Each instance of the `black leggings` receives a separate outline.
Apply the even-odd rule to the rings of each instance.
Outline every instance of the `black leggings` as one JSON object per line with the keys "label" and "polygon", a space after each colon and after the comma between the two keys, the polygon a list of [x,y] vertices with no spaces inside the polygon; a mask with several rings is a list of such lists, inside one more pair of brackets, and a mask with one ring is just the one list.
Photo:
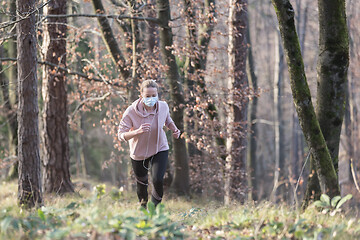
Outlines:
{"label": "black leggings", "polygon": [[151,196],[152,194],[151,200],[155,205],[155,206],[161,202],[163,195],[163,177],[164,177],[168,160],[168,150],[162,151],[144,160],[135,160],[131,159],[132,161],[132,165],[137,183],[137,194],[140,202],[142,206],[146,207],[148,199],[148,190],[147,192],[148,184],[148,174],[149,164],[151,161],[151,169],[152,182],[153,186]]}

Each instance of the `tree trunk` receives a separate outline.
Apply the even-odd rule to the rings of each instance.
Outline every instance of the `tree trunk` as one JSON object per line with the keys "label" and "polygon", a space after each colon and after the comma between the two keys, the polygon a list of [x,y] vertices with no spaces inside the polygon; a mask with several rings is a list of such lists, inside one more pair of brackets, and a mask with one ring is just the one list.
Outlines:
{"label": "tree trunk", "polygon": [[310,171],[307,182],[306,189],[301,208],[303,209],[307,208],[310,202],[314,200],[319,199],[321,195],[321,188],[319,184],[319,180],[318,175],[316,169],[315,160],[313,156],[311,154],[310,159]]}
{"label": "tree trunk", "polygon": [[229,72],[228,87],[230,92],[228,101],[227,132],[227,146],[225,192],[224,201],[227,206],[231,200],[235,199],[244,201],[244,190],[246,179],[244,176],[245,172],[246,152],[246,136],[247,104],[247,100],[248,81],[246,71],[247,45],[246,39],[247,19],[247,0],[230,0],[229,29]]}
{"label": "tree trunk", "polygon": [[284,147],[284,123],[282,120],[282,100],[283,84],[284,62],[283,50],[282,48],[278,31],[276,31],[275,52],[275,60],[274,79],[274,83],[273,87],[274,91],[274,114],[275,142],[274,140],[275,148],[275,161],[274,182],[274,186],[272,196],[272,201],[278,201],[278,196],[286,199],[285,195],[286,191],[284,180],[287,178],[285,166]]}
{"label": "tree trunk", "polygon": [[[17,158],[17,146],[14,146],[15,142],[17,145],[17,138],[15,140],[14,137],[15,136],[17,137],[17,130],[16,111],[10,102],[9,89],[9,81],[6,77],[5,73],[2,67],[2,63],[0,59],[0,85],[3,98],[3,103],[4,111],[8,128],[9,136],[9,144],[8,146],[10,150],[9,155],[15,159]],[[17,172],[18,162],[16,159],[15,162],[10,166],[9,171],[6,178],[9,180],[18,176]],[[2,45],[0,48],[0,58],[2,58],[4,53]],[[1,22],[1,15],[0,20]]]}
{"label": "tree trunk", "polygon": [[[178,70],[178,68],[175,57],[172,53],[173,37],[171,30],[168,24],[170,20],[170,6],[168,0],[157,0],[156,3],[158,14],[158,18],[160,22],[160,28],[159,32],[160,36],[160,46],[163,61],[167,67],[166,74],[168,83],[170,87],[170,93],[173,104],[172,118],[179,129],[183,132],[184,128],[183,117],[184,105],[183,90],[180,81]],[[181,195],[184,194],[189,194],[189,174],[188,159],[185,142],[183,138],[173,139],[175,160],[175,169],[174,178],[172,185],[177,194]]]}
{"label": "tree trunk", "polygon": [[[338,159],[340,136],[344,116],[346,96],[347,73],[349,62],[349,44],[345,8],[345,0],[331,0],[327,1],[323,0],[318,0],[320,37],[319,35],[319,56],[317,68],[318,75],[317,86],[317,99],[316,114],[330,154],[334,168],[336,173],[338,173]],[[320,195],[318,188],[311,188],[311,186],[316,186],[316,182],[307,186],[307,194],[304,201],[308,201],[312,197],[307,195],[314,192],[316,197]],[[308,181],[317,181],[315,178]]]}
{"label": "tree trunk", "polygon": [[311,94],[306,79],[305,71],[298,38],[295,27],[294,20],[294,11],[291,4],[288,0],[272,0],[277,15],[284,48],[289,70],[291,87],[296,108],[299,117],[300,123],[308,145],[313,155],[320,184],[321,191],[332,197],[340,194],[340,191],[337,176],[332,162],[330,153],[328,149],[318,121],[316,117],[313,105],[311,99]]}
{"label": "tree trunk", "polygon": [[34,14],[27,16],[29,12],[34,11],[36,0],[17,0],[17,7],[18,19],[25,18],[25,19],[17,23],[17,39],[18,53],[17,57],[18,75],[18,96],[19,100],[18,105],[18,149],[19,171],[18,193],[19,205],[27,207],[32,207],[42,205],[42,197],[40,163],[39,144],[38,113],[39,114],[37,92],[37,50],[36,46],[37,42],[35,25],[36,19]]}
{"label": "tree trunk", "polygon": [[[184,0],[184,8],[186,27],[187,42],[186,46],[187,50],[187,54],[183,69],[184,73],[185,90],[186,94],[187,103],[190,107],[185,117],[185,130],[187,134],[187,148],[189,156],[189,159],[192,163],[192,167],[194,172],[203,172],[203,168],[204,156],[202,155],[202,151],[197,148],[195,142],[189,138],[194,134],[198,135],[197,131],[199,128],[199,121],[197,121],[200,112],[193,109],[196,104],[195,100],[197,95],[196,88],[196,79],[200,78],[201,72],[195,67],[200,67],[199,61],[201,57],[194,53],[199,51],[199,47],[197,43],[197,32],[195,12],[194,6],[192,4],[193,0]],[[195,193],[200,194],[203,192],[203,180],[207,176],[203,176],[197,182],[196,187],[191,188]]]}
{"label": "tree trunk", "polygon": [[81,166],[82,176],[83,178],[87,178],[88,174],[88,168],[87,168],[89,157],[87,153],[88,153],[88,145],[87,130],[85,125],[86,117],[86,113],[81,112],[80,115],[80,130],[81,128],[80,141],[81,146],[80,149],[80,156]]}
{"label": "tree trunk", "polygon": [[[70,178],[70,166],[69,145],[67,107],[67,97],[65,72],[45,64],[43,71],[42,96],[44,101],[43,118],[43,130],[42,134],[43,142],[43,177],[44,191],[47,193],[57,193],[62,194],[68,192],[73,192],[74,188]],[[44,27],[44,34],[43,45],[45,60],[47,62],[65,67],[66,63],[66,40],[67,18],[49,18]],[[54,15],[67,14],[67,2],[63,0],[53,0],[46,5],[44,9],[44,14]]]}
{"label": "tree trunk", "polygon": [[[139,96],[139,91],[136,89],[138,89],[139,81],[137,73],[137,69],[139,64],[138,57],[140,47],[141,49],[140,42],[139,29],[138,22],[133,19],[130,19],[132,39],[131,37],[132,43],[132,66],[131,79],[130,90],[128,87],[129,95],[129,100],[132,102],[136,100]],[[128,4],[131,9],[131,16],[134,16],[134,9],[135,1],[131,0],[128,0]]]}
{"label": "tree trunk", "polygon": [[[257,129],[255,121],[257,116],[257,105],[258,99],[256,95],[249,101],[248,124],[248,131],[247,162],[247,166],[248,170],[247,171],[248,179],[247,183],[249,188],[248,199],[251,200],[256,201],[258,200],[257,183],[257,169],[256,158],[257,138],[256,140],[257,134]],[[249,78],[249,84],[252,89],[256,94],[258,88],[257,81],[257,77],[255,74],[255,70],[254,61],[252,53],[252,49],[250,33],[250,29],[248,26],[247,31],[248,55],[248,70],[247,70]]]}
{"label": "tree trunk", "polygon": [[[153,52],[154,48],[157,44],[156,38],[155,34],[157,30],[156,28],[156,24],[153,22],[149,22],[147,25],[147,36],[148,34],[147,43],[147,48],[151,51],[149,52]],[[156,16],[156,12],[153,7],[155,4],[155,0],[150,0],[149,8],[148,13],[148,17],[152,17],[155,18]]]}
{"label": "tree trunk", "polygon": [[[120,72],[120,74],[123,80],[126,80],[130,75],[130,73],[126,65],[126,61],[118,45],[115,37],[112,30],[109,22],[107,18],[105,17],[99,17],[98,20],[99,25],[101,29],[103,39],[107,49],[111,56],[114,63],[118,68]],[[105,14],[105,10],[104,8],[101,0],[92,0],[93,6],[97,14]]]}
{"label": "tree trunk", "polygon": [[[303,176],[299,176],[302,165],[306,161],[302,161],[304,158],[304,151],[303,144],[304,140],[300,125],[299,124],[299,120],[295,108],[291,108],[293,112],[291,122],[292,120],[292,125],[291,158],[290,162],[291,166],[292,176],[289,177],[293,180],[292,184],[293,183]],[[304,56],[305,50],[306,28],[307,26],[308,12],[308,0],[304,1],[296,0],[297,10],[297,17],[296,15],[297,23],[296,27],[299,32],[299,37],[301,52],[302,56]],[[297,192],[304,192],[298,189]],[[295,199],[292,199],[291,202],[295,202]],[[305,9],[301,8],[305,5]],[[295,193],[297,198],[298,193]]]}
{"label": "tree trunk", "polygon": [[[354,170],[357,169],[358,161],[354,161],[356,158],[357,149],[356,138],[357,121],[356,92],[356,88],[354,80],[355,78],[354,73],[352,70],[348,76],[347,93],[346,109],[345,118],[345,130],[347,150],[347,156],[348,160],[352,161]],[[349,30],[349,39],[351,39],[349,42],[349,47],[351,50],[351,59],[356,58],[358,54],[354,50],[354,37],[351,33],[356,31],[352,31],[351,27]],[[356,176],[352,176],[351,180],[354,182],[356,179],[353,178]],[[351,19],[348,20],[351,22]],[[352,66],[356,66],[355,64]]]}
{"label": "tree trunk", "polygon": [[317,70],[318,68],[318,75],[317,101],[316,112],[318,120],[329,150],[336,172],[338,172],[338,161],[339,145],[341,129],[344,116],[346,95],[347,76],[349,61],[349,43],[345,9],[345,0],[318,0],[320,36],[319,41],[319,56]]}
{"label": "tree trunk", "polygon": [[[9,154],[12,156],[17,156],[18,137],[17,134],[18,129],[17,122],[17,110],[15,107],[18,101],[17,94],[17,65],[13,65],[9,70],[8,75],[8,85],[7,89],[8,93],[7,92],[9,104],[7,107],[10,107],[8,112],[11,113],[11,118],[8,118],[8,125],[10,130],[9,133]],[[16,58],[17,54],[16,45],[16,36],[8,40],[8,52],[9,58]],[[18,159],[11,167],[8,174],[8,179],[14,179],[18,177]],[[11,0],[10,7],[11,20],[14,21],[16,20],[16,0]],[[16,28],[14,28],[11,34],[16,34]]]}
{"label": "tree trunk", "polygon": [[[189,91],[195,91],[195,84],[200,90],[200,94],[208,103],[206,111],[211,120],[218,120],[218,111],[214,102],[210,99],[206,88],[205,79],[205,75],[208,51],[212,33],[214,29],[216,13],[215,8],[215,0],[205,0],[204,2],[203,15],[208,16],[207,21],[200,27],[196,28],[194,8],[191,0],[184,0],[186,20],[187,24],[188,46],[189,52],[192,56],[187,58],[184,67],[186,69],[185,80]],[[216,142],[219,147],[225,147],[225,138],[218,135],[216,137]],[[215,132],[218,133],[221,131],[221,126],[215,126]],[[196,74],[196,77],[191,77],[192,74]]]}

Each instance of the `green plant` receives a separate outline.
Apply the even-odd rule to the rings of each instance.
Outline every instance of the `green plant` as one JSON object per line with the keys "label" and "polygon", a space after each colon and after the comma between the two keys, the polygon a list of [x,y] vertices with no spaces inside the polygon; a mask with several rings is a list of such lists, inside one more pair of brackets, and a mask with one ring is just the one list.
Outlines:
{"label": "green plant", "polygon": [[324,194],[322,194],[320,198],[320,200],[315,201],[314,204],[317,208],[321,209],[323,213],[326,213],[331,212],[332,214],[336,214],[334,213],[341,211],[340,207],[347,201],[351,199],[353,195],[349,194],[342,198],[341,196],[336,196],[331,199],[330,198],[328,195]]}
{"label": "green plant", "polygon": [[105,195],[106,191],[106,187],[105,184],[99,184],[95,186],[94,187],[93,189],[95,194],[98,200],[99,199],[104,195]]}
{"label": "green plant", "polygon": [[109,194],[110,194],[111,199],[115,201],[117,201],[121,199],[123,192],[123,187],[119,188],[121,189],[113,188],[112,189]]}

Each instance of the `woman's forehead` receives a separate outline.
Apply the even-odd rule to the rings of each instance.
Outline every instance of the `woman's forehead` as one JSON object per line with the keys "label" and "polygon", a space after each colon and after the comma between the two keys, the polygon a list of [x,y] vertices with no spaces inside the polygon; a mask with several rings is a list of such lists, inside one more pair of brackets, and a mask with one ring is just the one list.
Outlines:
{"label": "woman's forehead", "polygon": [[148,88],[144,88],[143,91],[144,94],[157,94],[157,88],[150,87]]}

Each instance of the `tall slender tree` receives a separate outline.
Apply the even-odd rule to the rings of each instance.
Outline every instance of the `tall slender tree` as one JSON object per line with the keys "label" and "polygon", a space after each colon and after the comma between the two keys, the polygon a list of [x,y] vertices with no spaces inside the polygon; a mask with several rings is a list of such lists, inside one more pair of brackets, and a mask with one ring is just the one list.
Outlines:
{"label": "tall slender tree", "polygon": [[[141,46],[139,32],[139,26],[138,21],[137,21],[133,19],[130,20],[131,30],[131,34],[132,62],[131,77],[131,81],[129,93],[129,97],[130,101],[134,101],[138,98],[139,94],[138,88],[139,82],[139,77],[137,73],[138,71],[139,61],[138,56],[139,58],[139,53],[141,50]],[[128,4],[131,10],[131,16],[135,16],[133,15],[136,14],[135,5],[136,5],[136,1],[132,0],[128,0]]]}
{"label": "tall slender tree", "polygon": [[[17,66],[15,65],[9,69],[8,74],[8,85],[2,89],[8,92],[6,95],[8,100],[5,101],[8,112],[8,125],[10,130],[9,133],[9,153],[13,156],[17,156],[17,150],[18,140],[17,133],[18,129],[17,128],[16,105],[18,100],[16,90],[17,92]],[[17,52],[16,40],[16,36],[15,36],[8,40],[8,56],[11,58],[16,58]],[[8,179],[18,178],[18,162],[17,160],[10,169],[8,175]],[[14,21],[16,18],[16,0],[11,0],[10,5],[10,19]],[[16,34],[16,28],[14,28],[11,34]]]}
{"label": "tall slender tree", "polygon": [[[349,64],[349,41],[347,24],[346,19],[346,15],[345,0],[318,0],[319,16],[319,55],[317,69],[318,74],[317,85],[317,97],[316,114],[330,154],[336,173],[338,172],[338,160],[340,136],[345,110],[347,77],[347,73]],[[313,192],[319,194],[318,188],[309,188],[317,183],[308,186],[305,201],[308,201],[308,199]]]}
{"label": "tall slender tree", "polygon": [[[114,35],[110,24],[107,18],[105,17],[98,17],[98,22],[101,29],[103,39],[107,49],[110,54],[115,65],[117,66],[121,76],[123,80],[126,80],[130,75],[130,73],[127,67],[126,60],[123,55],[118,44]],[[92,3],[96,13],[99,14],[105,14],[105,9],[103,5],[101,0],[92,0]],[[131,97],[131,93],[129,93],[130,95]]]}
{"label": "tall slender tree", "polygon": [[282,104],[283,87],[284,71],[284,58],[283,51],[280,40],[280,34],[276,28],[275,37],[275,60],[274,79],[273,83],[274,93],[273,100],[274,98],[274,116],[275,142],[274,140],[275,148],[275,161],[274,180],[273,197],[273,201],[277,201],[276,196],[287,198],[284,195],[286,191],[285,184],[284,180],[286,179],[285,158],[284,126]]}
{"label": "tall slender tree", "polygon": [[245,186],[246,179],[244,176],[245,172],[246,154],[246,136],[247,104],[247,98],[248,82],[246,70],[247,50],[246,34],[247,24],[247,0],[230,0],[229,27],[229,44],[228,48],[229,58],[229,70],[228,87],[230,91],[228,102],[227,131],[227,146],[226,168],[225,191],[225,204],[229,204],[232,198],[244,200],[244,196],[239,193],[239,189]]}
{"label": "tall slender tree", "polygon": [[[184,131],[184,107],[185,107],[182,87],[180,83],[178,68],[174,54],[172,53],[173,43],[173,36],[171,28],[169,27],[170,15],[170,5],[168,0],[156,0],[157,14],[158,12],[160,43],[160,47],[163,61],[167,67],[166,74],[168,84],[170,87],[170,94],[173,106],[172,117],[175,123],[181,131]],[[177,194],[189,194],[189,173],[188,158],[185,141],[182,137],[178,139],[173,139],[174,146],[175,164],[174,163],[175,171],[172,186]]]}
{"label": "tall slender tree", "polygon": [[314,108],[312,102],[309,88],[307,83],[299,41],[294,22],[294,11],[291,3],[287,0],[272,0],[278,19],[283,44],[290,75],[290,82],[294,101],[301,125],[303,131],[308,145],[312,153],[317,174],[322,192],[327,194],[331,197],[333,197],[340,194],[340,191],[337,176],[332,161],[330,153],[327,146],[318,121],[316,117]]}
{"label": "tall slender tree", "polygon": [[39,111],[38,104],[37,81],[37,50],[36,27],[36,19],[34,14],[36,10],[36,0],[17,0],[17,6],[18,20],[20,20],[17,24],[17,40],[18,52],[17,56],[18,74],[18,96],[19,100],[18,105],[18,149],[19,171],[18,194],[19,204],[27,207],[31,207],[42,204],[41,174],[40,169],[39,139],[38,116]]}
{"label": "tall slender tree", "polygon": [[[248,197],[249,200],[258,201],[257,186],[257,165],[256,158],[257,138],[256,140],[257,134],[257,128],[255,123],[257,114],[257,106],[258,98],[256,95],[249,101],[248,112],[248,134],[247,157],[247,177],[248,179],[247,183],[249,188]],[[253,57],[251,40],[250,31],[250,26],[247,29],[247,34],[248,52],[247,56],[248,60],[247,65],[247,69],[249,83],[249,87],[253,89],[254,95],[257,91],[258,86],[257,81],[257,77],[255,73],[255,66]],[[249,15],[248,17],[248,23],[249,21]]]}
{"label": "tall slender tree", "polygon": [[[44,170],[43,175],[44,191],[50,193],[57,193],[74,192],[73,185],[70,178],[70,169],[69,142],[68,129],[67,106],[67,102],[66,79],[65,72],[52,66],[45,65],[43,69],[42,94],[44,105],[42,116],[43,120],[43,129],[42,133],[43,143],[43,162]],[[49,18],[44,26],[44,35],[43,46],[45,61],[57,65],[65,67],[66,63],[66,18]],[[48,15],[55,15],[66,14],[67,10],[67,0],[53,0],[46,5],[43,12]]]}
{"label": "tall slender tree", "polygon": [[[196,131],[203,128],[199,125],[199,121],[196,121],[197,117],[201,118],[201,113],[193,109],[196,104],[196,96],[200,96],[203,100],[208,102],[208,106],[206,112],[213,121],[217,114],[217,110],[214,104],[214,101],[209,101],[210,99],[206,89],[205,76],[210,40],[214,29],[216,13],[215,10],[215,1],[211,0],[204,1],[202,8],[197,9],[195,0],[183,0],[184,6],[184,11],[186,26],[186,40],[187,56],[186,56],[183,69],[184,73],[185,93],[187,93],[186,101],[190,108],[185,120],[185,126],[188,137]],[[203,169],[204,156],[193,141],[189,140],[187,143],[187,147],[189,154],[190,161],[196,160],[195,164],[196,172],[204,170]],[[194,189],[197,193],[201,193],[204,185],[203,183],[198,183],[196,189]],[[197,21],[197,15],[198,11],[201,11],[201,15],[206,16],[204,20]],[[220,131],[216,131],[219,129],[214,129],[217,136]],[[201,178],[205,181],[207,178]],[[205,22],[202,24],[199,22]]]}

